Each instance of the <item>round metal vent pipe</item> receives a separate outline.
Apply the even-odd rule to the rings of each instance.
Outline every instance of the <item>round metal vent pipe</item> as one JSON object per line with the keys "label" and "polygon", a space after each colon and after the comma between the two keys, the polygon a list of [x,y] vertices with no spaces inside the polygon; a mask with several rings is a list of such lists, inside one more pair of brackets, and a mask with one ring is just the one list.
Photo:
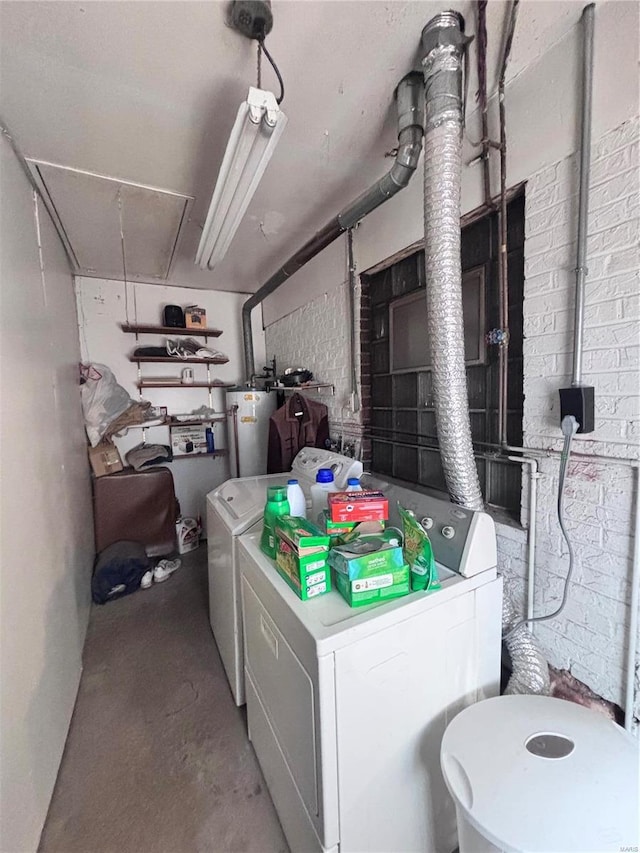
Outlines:
{"label": "round metal vent pipe", "polygon": [[398,118],[398,151],[393,165],[387,174],[345,208],[283,264],[244,304],[242,310],[242,322],[246,380],[250,382],[255,370],[251,322],[251,311],[287,279],[347,230],[406,186],[417,167],[422,147],[423,125],[423,88],[422,75],[418,72],[411,72],[402,79],[396,90]]}

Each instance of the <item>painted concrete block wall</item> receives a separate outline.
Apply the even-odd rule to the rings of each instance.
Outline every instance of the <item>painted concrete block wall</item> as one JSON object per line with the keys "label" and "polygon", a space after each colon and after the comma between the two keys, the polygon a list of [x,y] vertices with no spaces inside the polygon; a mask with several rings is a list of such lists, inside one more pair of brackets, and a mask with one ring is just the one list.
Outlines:
{"label": "painted concrete block wall", "polygon": [[[241,382],[244,371],[240,311],[247,294],[198,290],[187,288],[133,283],[79,277],[75,281],[82,360],[105,364],[110,367],[119,382],[135,401],[139,398],[137,365],[129,361],[128,356],[138,346],[157,346],[165,343],[165,336],[144,335],[138,339],[121,331],[120,323],[160,324],[164,304],[190,305],[197,304],[207,310],[207,325],[223,331],[219,338],[209,338],[207,345],[220,351],[230,359],[227,364],[209,366],[211,379],[229,383]],[[227,457],[197,457],[175,461],[170,466],[183,515],[206,518],[205,505],[206,494],[229,477],[229,461]],[[210,403],[207,388],[145,388],[142,397],[157,406],[166,406],[170,414],[187,413]],[[183,364],[141,364],[143,378],[180,376]],[[265,364],[264,334],[261,329],[261,311],[255,310],[253,320],[256,365]],[[115,440],[122,456],[142,440],[142,430],[131,428],[126,435]],[[159,427],[146,430],[146,442],[169,444],[169,427]],[[217,449],[227,448],[226,423],[214,424],[214,439]],[[222,414],[226,411],[224,389],[212,389],[211,406]],[[195,382],[206,381],[206,365],[193,366]],[[188,337],[188,330],[182,330],[182,336]]]}
{"label": "painted concrete block wall", "polygon": [[[36,851],[51,797],[75,701],[82,665],[82,652],[89,612],[93,548],[91,495],[78,381],[79,348],[72,280],[62,248],[42,203],[35,201],[33,192],[5,138],[0,139],[0,182],[2,247],[1,372],[1,557],[0,648],[2,738],[0,742],[1,848],[7,851]],[[38,219],[41,251],[38,247]]]}

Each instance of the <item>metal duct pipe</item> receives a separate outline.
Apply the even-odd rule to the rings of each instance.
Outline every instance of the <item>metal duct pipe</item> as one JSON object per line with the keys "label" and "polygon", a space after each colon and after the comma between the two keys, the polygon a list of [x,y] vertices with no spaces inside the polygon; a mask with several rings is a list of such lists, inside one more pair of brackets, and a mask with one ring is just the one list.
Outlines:
{"label": "metal duct pipe", "polygon": [[[548,664],[536,641],[529,631],[521,621],[516,608],[510,598],[506,589],[503,596],[502,628],[504,642],[511,660],[512,674],[505,689],[504,694],[534,694],[549,695],[550,689],[550,681]],[[519,627],[513,630],[519,623]]]}
{"label": "metal duct pipe", "polygon": [[243,305],[242,318],[245,371],[247,381],[254,374],[255,369],[250,312],[287,279],[347,230],[406,186],[415,170],[421,153],[423,132],[423,88],[422,77],[419,72],[411,72],[402,79],[396,90],[398,118],[398,151],[393,165],[387,174],[345,208],[280,267]]}
{"label": "metal duct pipe", "polygon": [[449,11],[435,16],[422,31],[423,57],[422,62],[425,84],[425,123],[424,196],[426,281],[428,322],[437,431],[444,475],[452,501],[470,509],[479,510],[484,506],[474,456],[469,415],[465,363],[461,281],[461,204],[460,200],[462,129],[462,79],[465,48],[469,40],[464,34],[464,20],[457,12]]}
{"label": "metal duct pipe", "polygon": [[584,326],[585,284],[587,274],[586,261],[591,143],[594,33],[594,23],[595,3],[584,7],[582,18],[584,27],[583,36],[582,102],[578,226],[577,241],[575,311],[572,386],[580,386],[582,382],[582,361]]}

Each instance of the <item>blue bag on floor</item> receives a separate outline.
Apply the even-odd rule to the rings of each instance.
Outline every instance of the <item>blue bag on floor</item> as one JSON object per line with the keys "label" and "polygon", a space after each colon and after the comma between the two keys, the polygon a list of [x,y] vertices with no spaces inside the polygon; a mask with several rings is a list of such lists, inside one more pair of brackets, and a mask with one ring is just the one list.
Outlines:
{"label": "blue bag on floor", "polygon": [[146,554],[143,544],[133,541],[119,541],[109,546],[98,555],[95,566],[92,581],[92,598],[95,604],[102,604],[139,590],[141,580],[144,574],[152,568],[152,564]]}

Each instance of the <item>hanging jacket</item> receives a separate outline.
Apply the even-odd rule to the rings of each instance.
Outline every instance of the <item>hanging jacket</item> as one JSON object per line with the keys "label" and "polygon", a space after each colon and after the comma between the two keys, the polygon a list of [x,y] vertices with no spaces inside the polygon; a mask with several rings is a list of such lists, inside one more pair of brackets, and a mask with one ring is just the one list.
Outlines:
{"label": "hanging jacket", "polygon": [[326,406],[296,392],[287,399],[286,403],[270,417],[269,428],[267,473],[290,472],[293,460],[301,448],[309,446],[313,447],[326,448],[329,437],[328,410]]}

